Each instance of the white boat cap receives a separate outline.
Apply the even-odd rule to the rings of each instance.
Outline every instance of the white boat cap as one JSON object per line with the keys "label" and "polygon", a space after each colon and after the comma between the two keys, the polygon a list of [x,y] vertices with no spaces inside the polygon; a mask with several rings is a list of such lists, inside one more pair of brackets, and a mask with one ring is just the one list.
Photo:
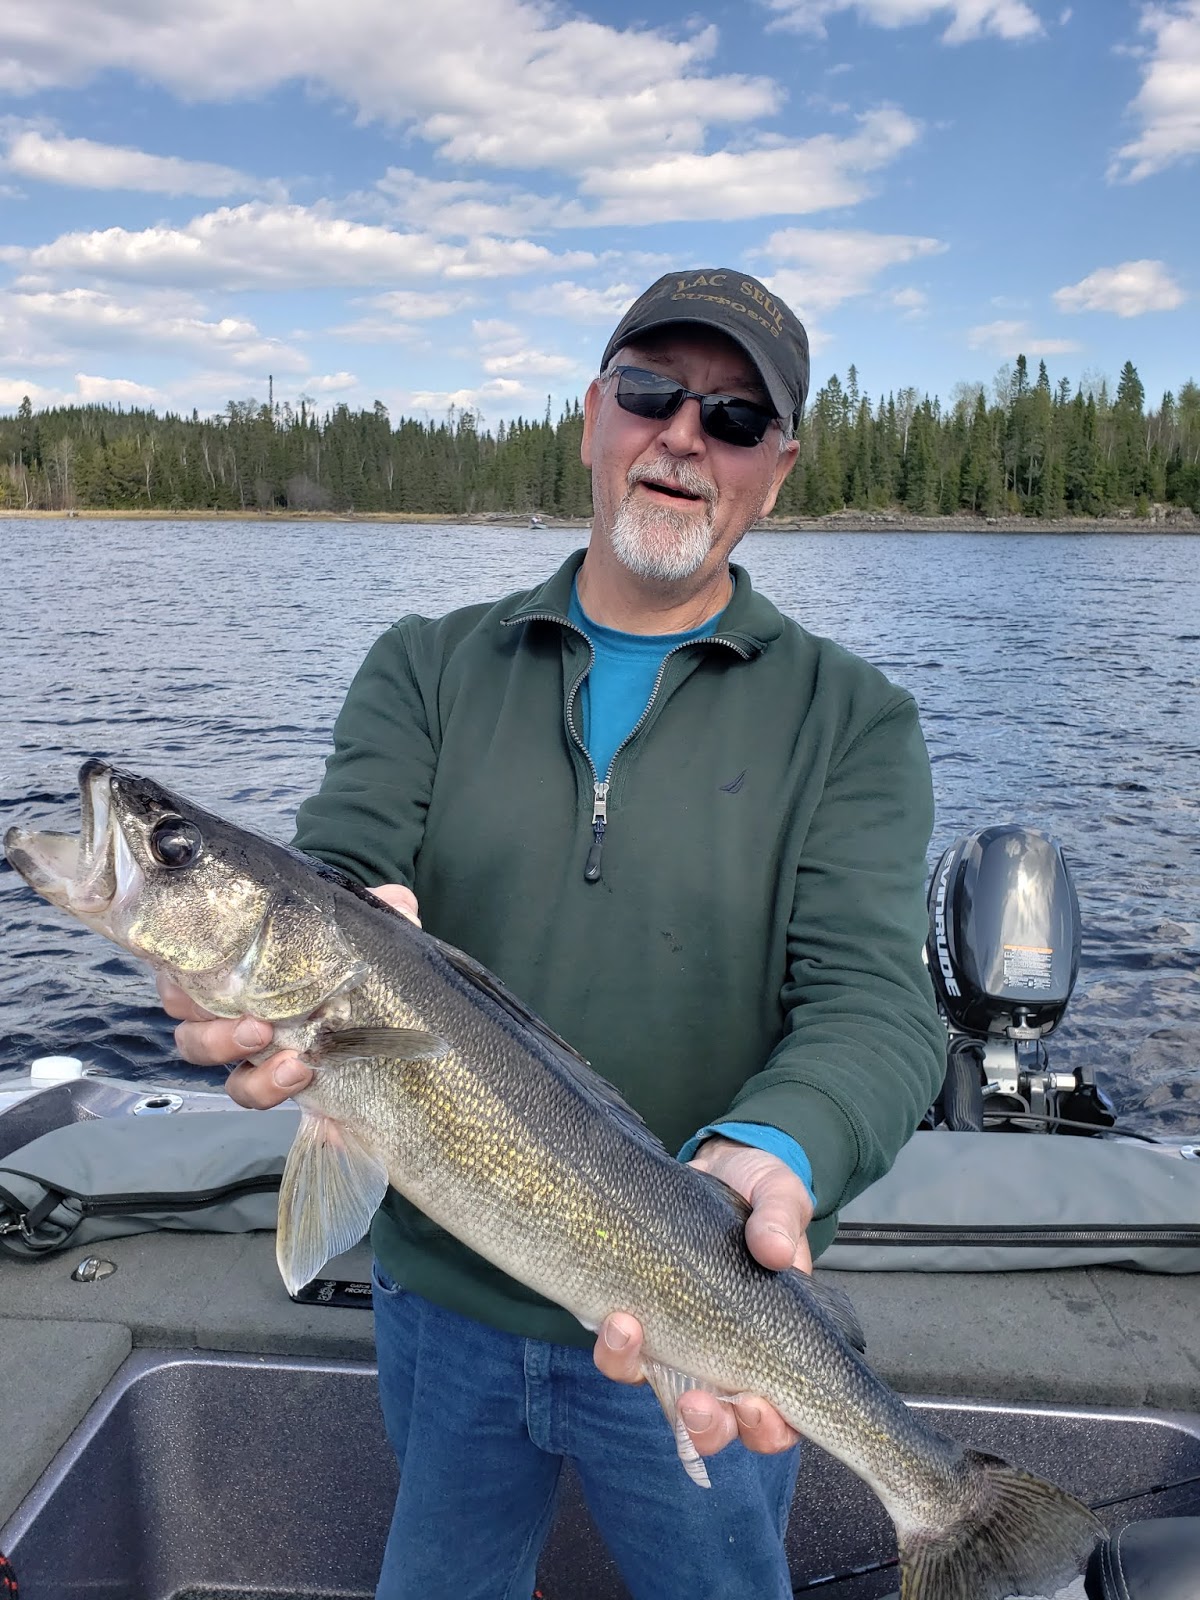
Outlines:
{"label": "white boat cap", "polygon": [[70,1056],[52,1055],[35,1059],[30,1065],[30,1081],[35,1084],[48,1085],[81,1079],[84,1075],[84,1064],[80,1059]]}

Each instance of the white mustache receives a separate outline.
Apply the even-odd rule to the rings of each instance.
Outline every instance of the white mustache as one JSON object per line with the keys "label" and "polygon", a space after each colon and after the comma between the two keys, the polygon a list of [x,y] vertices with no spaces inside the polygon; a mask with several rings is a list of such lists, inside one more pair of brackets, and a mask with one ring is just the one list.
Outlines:
{"label": "white mustache", "polygon": [[627,484],[630,491],[637,483],[648,481],[665,484],[701,498],[708,504],[714,503],[716,495],[714,486],[690,463],[669,457],[662,457],[656,461],[632,466],[627,475]]}

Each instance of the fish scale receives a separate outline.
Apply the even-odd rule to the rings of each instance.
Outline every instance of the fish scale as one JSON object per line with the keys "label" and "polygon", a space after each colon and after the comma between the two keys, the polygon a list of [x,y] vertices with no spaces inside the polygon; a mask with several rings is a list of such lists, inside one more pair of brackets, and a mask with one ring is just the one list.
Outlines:
{"label": "fish scale", "polygon": [[4,841],[12,865],[37,892],[169,975],[194,999],[222,1017],[252,1013],[276,1025],[273,1045],[295,1048],[316,1070],[312,1085],[296,1097],[304,1113],[281,1184],[277,1257],[292,1292],[363,1235],[390,1185],[464,1245],[594,1329],[613,1311],[631,1312],[644,1327],[644,1367],[675,1433],[683,1465],[698,1483],[708,1479],[678,1415],[679,1395],[697,1384],[721,1395],[761,1394],[799,1431],[845,1463],[876,1492],[897,1527],[902,1600],[1005,1600],[1016,1592],[1053,1591],[1075,1574],[1103,1529],[1089,1510],[1059,1489],[933,1431],[876,1376],[845,1335],[850,1323],[843,1297],[796,1271],[772,1273],[754,1261],[745,1244],[746,1203],[717,1180],[674,1159],[609,1085],[474,959],[426,934],[338,872],[213,815],[148,779],[91,760],[81,769],[81,842],[11,828]]}

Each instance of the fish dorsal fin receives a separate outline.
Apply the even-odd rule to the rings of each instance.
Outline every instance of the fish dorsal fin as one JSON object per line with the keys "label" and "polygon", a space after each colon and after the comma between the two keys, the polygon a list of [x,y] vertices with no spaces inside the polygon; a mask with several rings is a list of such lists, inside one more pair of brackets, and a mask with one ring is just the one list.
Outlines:
{"label": "fish dorsal fin", "polygon": [[483,965],[461,950],[445,942],[429,936],[441,955],[461,977],[493,1001],[521,1028],[534,1034],[542,1046],[553,1055],[563,1072],[583,1095],[621,1123],[626,1132],[657,1153],[667,1153],[663,1144],[616,1088],[593,1069],[583,1056],[552,1029]]}
{"label": "fish dorsal fin", "polygon": [[806,1273],[797,1272],[796,1276],[801,1278],[804,1289],[817,1303],[837,1328],[842,1337],[859,1353],[865,1353],[866,1347],[865,1335],[855,1307],[845,1291]]}
{"label": "fish dorsal fin", "polygon": [[387,1172],[375,1153],[345,1127],[305,1110],[282,1175],[278,1207],[277,1261],[285,1285],[291,1295],[311,1281],[330,1258],[351,1248],[364,1237],[388,1187]]}

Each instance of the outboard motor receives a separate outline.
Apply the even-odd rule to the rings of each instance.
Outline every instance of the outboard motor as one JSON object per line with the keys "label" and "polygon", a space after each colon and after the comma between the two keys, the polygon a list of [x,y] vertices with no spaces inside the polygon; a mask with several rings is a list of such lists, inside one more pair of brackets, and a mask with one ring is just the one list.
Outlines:
{"label": "outboard motor", "polygon": [[1015,824],[983,828],[957,841],[940,859],[929,885],[930,930],[926,954],[940,1008],[950,1036],[947,1078],[931,1119],[954,1128],[981,1129],[986,1123],[1024,1129],[1037,1125],[1055,1131],[1063,1120],[1103,1127],[1113,1125],[1112,1107],[1088,1073],[1050,1071],[1043,1041],[1062,1019],[1078,974],[1082,929],[1077,896],[1061,847],[1044,833]]}

